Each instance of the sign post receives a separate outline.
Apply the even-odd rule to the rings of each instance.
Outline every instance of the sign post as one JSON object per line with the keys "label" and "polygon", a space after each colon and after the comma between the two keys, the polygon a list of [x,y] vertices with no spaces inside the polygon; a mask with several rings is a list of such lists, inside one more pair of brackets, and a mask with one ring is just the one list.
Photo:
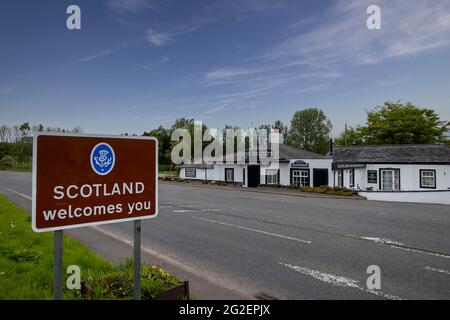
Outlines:
{"label": "sign post", "polygon": [[54,231],[54,299],[61,299],[63,283],[63,229],[130,221],[134,221],[134,299],[140,299],[141,233],[141,219],[157,217],[158,208],[158,141],[153,137],[104,136],[39,133],[34,136],[33,145],[33,176],[32,227],[35,232]]}
{"label": "sign post", "polygon": [[63,280],[63,269],[62,265],[63,261],[63,231],[54,231],[54,300],[62,300]]}
{"label": "sign post", "polygon": [[141,278],[140,279],[141,259],[141,221],[137,219],[134,223],[134,247],[133,245],[134,253],[133,263],[134,265],[134,282],[133,295],[135,300],[141,300],[141,292],[140,288],[141,286],[140,282]]}

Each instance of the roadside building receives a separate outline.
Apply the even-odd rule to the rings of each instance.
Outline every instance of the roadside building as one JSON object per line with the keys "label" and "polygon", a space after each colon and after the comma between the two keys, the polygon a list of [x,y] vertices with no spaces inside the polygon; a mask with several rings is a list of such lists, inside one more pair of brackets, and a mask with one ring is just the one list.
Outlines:
{"label": "roadside building", "polygon": [[336,147],[332,150],[333,162],[333,174],[334,186],[341,186],[359,191],[360,194],[370,199],[377,200],[443,203],[450,203],[450,147],[442,144],[412,144],[410,145],[388,145],[366,146]]}
{"label": "roadside building", "polygon": [[314,186],[322,186],[331,185],[333,176],[332,169],[332,157],[322,155],[285,145],[281,134],[277,133],[272,133],[270,139],[270,143],[278,145],[278,159],[273,159],[269,165],[264,164],[258,159],[257,164],[250,164],[248,154],[245,155],[246,162],[241,164],[216,163],[208,165],[206,164],[184,164],[180,166],[180,177],[187,179],[208,180],[223,181],[231,183],[236,183],[246,187],[257,187],[261,185],[279,185],[286,186],[293,185],[297,187]]}

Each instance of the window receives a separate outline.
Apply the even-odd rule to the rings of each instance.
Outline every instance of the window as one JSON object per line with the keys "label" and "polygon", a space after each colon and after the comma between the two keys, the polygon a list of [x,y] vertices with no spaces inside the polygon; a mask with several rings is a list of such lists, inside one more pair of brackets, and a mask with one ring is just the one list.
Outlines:
{"label": "window", "polygon": [[355,176],[354,178],[355,170],[354,168],[353,168],[349,170],[349,185],[350,187],[354,187],[355,181]]}
{"label": "window", "polygon": [[266,184],[277,184],[279,183],[278,170],[271,169],[267,169],[269,170],[266,170]]}
{"label": "window", "polygon": [[225,168],[225,181],[228,182],[234,182],[234,169],[232,168]]}
{"label": "window", "polygon": [[341,169],[340,168],[337,172],[338,181],[338,185],[339,187],[343,187],[343,170]]}
{"label": "window", "polygon": [[396,191],[400,190],[400,169],[380,169],[381,174],[380,175],[380,189],[383,191]]}
{"label": "window", "polygon": [[423,188],[430,188],[435,189],[436,187],[436,171],[434,170],[420,170],[420,187]]}
{"label": "window", "polygon": [[293,170],[292,173],[292,183],[297,187],[302,187],[309,186],[309,170]]}

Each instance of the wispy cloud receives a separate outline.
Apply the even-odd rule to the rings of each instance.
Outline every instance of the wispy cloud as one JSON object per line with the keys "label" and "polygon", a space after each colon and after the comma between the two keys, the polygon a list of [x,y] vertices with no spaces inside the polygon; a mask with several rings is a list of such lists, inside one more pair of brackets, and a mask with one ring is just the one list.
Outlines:
{"label": "wispy cloud", "polygon": [[144,0],[108,0],[107,2],[107,6],[111,9],[116,12],[123,13],[123,12],[132,13],[136,13],[140,11],[148,9],[152,7],[152,3],[150,1]]}
{"label": "wispy cloud", "polygon": [[199,19],[197,20],[193,20],[190,22],[180,26],[176,30],[169,32],[158,32],[152,29],[147,30],[147,40],[155,46],[162,47],[167,45],[175,41],[176,41],[176,37],[184,34],[188,34],[198,30],[202,25],[206,23],[206,20]]}
{"label": "wispy cloud", "polygon": [[170,61],[169,57],[165,55],[161,59],[147,63],[143,65],[142,64],[142,69],[149,70],[150,70],[156,67],[166,64]]}
{"label": "wispy cloud", "polygon": [[374,1],[341,1],[327,13],[329,23],[321,26],[307,33],[292,37],[283,43],[271,49],[265,57],[267,60],[288,59],[328,64],[345,62],[365,64],[379,63],[390,58],[416,54],[420,52],[445,46],[450,44],[450,0],[438,1],[416,0],[417,1],[400,0],[392,1],[382,0],[376,1],[381,8],[382,30],[367,30],[365,22],[367,16],[365,8]]}
{"label": "wispy cloud", "polygon": [[173,37],[174,35],[163,32],[157,32],[153,30],[148,30],[147,33],[147,40],[154,45],[160,47],[160,46],[164,46],[176,40]]}
{"label": "wispy cloud", "polygon": [[104,56],[110,55],[113,52],[109,50],[103,52],[89,56],[73,62],[74,64],[88,62]]}
{"label": "wispy cloud", "polygon": [[290,93],[295,94],[300,94],[313,92],[322,91],[327,89],[330,87],[330,83],[326,83],[322,84],[310,86],[303,88],[293,89],[289,90]]}

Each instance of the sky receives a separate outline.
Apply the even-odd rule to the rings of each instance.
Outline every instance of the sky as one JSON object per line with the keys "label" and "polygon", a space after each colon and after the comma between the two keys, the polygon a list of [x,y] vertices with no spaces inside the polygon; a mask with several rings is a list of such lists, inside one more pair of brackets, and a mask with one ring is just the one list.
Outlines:
{"label": "sky", "polygon": [[[365,123],[367,111],[388,100],[409,102],[436,110],[443,120],[450,120],[450,0],[347,0],[337,1],[239,0],[184,1],[154,0],[42,0],[38,1],[1,0],[0,8],[0,124],[19,124],[25,122],[70,128],[80,125],[86,133],[118,134],[122,133],[139,134],[162,125],[169,128],[176,118],[187,117],[202,121],[209,127],[223,128],[225,124],[246,128],[281,120],[288,125],[295,112],[308,107],[320,107],[332,122],[334,137],[343,129],[346,122],[350,127]],[[67,6],[77,4],[81,10],[81,30],[69,30],[66,26]],[[381,10],[381,30],[369,30],[366,25],[367,6],[377,4]]]}

